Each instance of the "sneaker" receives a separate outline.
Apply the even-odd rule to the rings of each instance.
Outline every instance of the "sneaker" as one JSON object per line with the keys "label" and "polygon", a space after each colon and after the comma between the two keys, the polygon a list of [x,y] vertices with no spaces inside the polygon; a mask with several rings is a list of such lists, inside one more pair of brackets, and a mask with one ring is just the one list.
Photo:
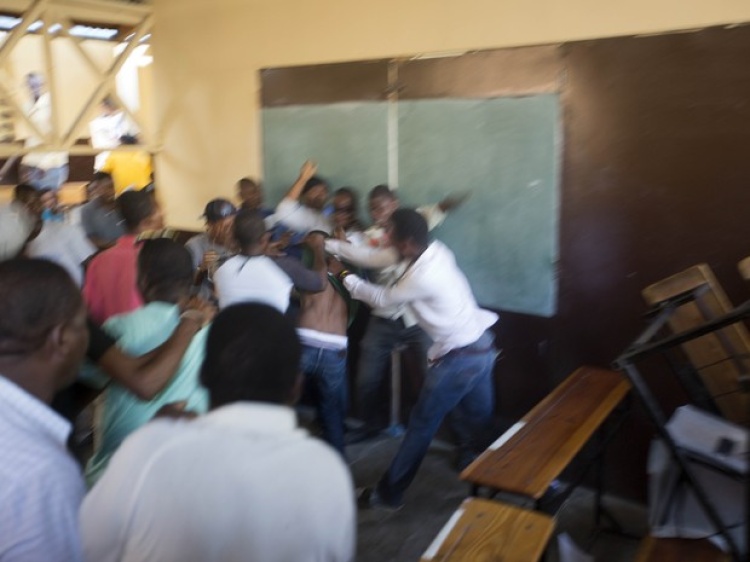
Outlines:
{"label": "sneaker", "polygon": [[357,503],[358,509],[379,509],[392,512],[396,512],[402,508],[404,504],[400,503],[393,504],[387,502],[380,496],[375,488],[367,487],[357,489]]}

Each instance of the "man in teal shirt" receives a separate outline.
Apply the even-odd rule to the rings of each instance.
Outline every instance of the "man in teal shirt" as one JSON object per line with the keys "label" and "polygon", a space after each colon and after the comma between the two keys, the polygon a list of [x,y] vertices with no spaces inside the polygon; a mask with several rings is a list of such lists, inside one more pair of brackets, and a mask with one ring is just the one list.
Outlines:
{"label": "man in teal shirt", "polygon": [[[138,258],[138,285],[146,304],[133,312],[113,317],[104,324],[103,329],[117,340],[117,345],[126,353],[137,356],[149,352],[167,340],[180,322],[180,304],[189,298],[193,268],[189,252],[181,245],[165,238],[145,241]],[[176,373],[166,387],[150,400],[144,401],[116,382],[112,382],[105,391],[101,428],[97,428],[98,439],[95,452],[87,467],[86,474],[89,485],[93,485],[105,469],[112,455],[127,436],[150,420],[163,405],[174,402],[186,402],[186,408],[202,414],[209,408],[207,395],[198,378],[201,364],[204,358],[207,329],[204,328],[193,338]]]}

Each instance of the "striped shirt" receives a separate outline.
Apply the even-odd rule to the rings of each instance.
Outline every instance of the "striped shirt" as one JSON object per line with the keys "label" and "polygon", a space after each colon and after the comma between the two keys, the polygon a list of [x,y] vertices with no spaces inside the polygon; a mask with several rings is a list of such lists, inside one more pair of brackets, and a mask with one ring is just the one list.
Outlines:
{"label": "striped shirt", "polygon": [[0,376],[0,562],[34,562],[42,560],[78,561],[82,559],[78,527],[78,511],[84,495],[85,488],[80,468],[67,449],[66,443],[71,430],[70,424],[46,405],[4,377]]}

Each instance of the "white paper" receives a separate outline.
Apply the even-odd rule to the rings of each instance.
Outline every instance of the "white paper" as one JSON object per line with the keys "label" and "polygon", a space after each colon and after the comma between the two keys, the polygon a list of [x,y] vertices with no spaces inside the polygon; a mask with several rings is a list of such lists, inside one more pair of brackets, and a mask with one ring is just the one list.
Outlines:
{"label": "white paper", "polygon": [[431,560],[434,558],[445,540],[457,523],[464,512],[464,508],[459,508],[451,517],[441,530],[423,555],[423,559]]}
{"label": "white paper", "polygon": [[520,421],[512,426],[502,435],[494,442],[487,448],[490,450],[495,450],[499,448],[504,444],[526,425],[526,421]]}

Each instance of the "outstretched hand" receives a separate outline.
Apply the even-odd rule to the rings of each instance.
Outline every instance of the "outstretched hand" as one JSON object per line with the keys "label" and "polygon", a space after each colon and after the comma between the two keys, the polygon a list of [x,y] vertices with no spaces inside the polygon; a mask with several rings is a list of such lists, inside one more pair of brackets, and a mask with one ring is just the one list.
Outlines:
{"label": "outstretched hand", "polygon": [[303,163],[300,172],[300,178],[302,178],[306,181],[313,177],[317,172],[318,167],[316,163],[312,160],[308,160]]}

